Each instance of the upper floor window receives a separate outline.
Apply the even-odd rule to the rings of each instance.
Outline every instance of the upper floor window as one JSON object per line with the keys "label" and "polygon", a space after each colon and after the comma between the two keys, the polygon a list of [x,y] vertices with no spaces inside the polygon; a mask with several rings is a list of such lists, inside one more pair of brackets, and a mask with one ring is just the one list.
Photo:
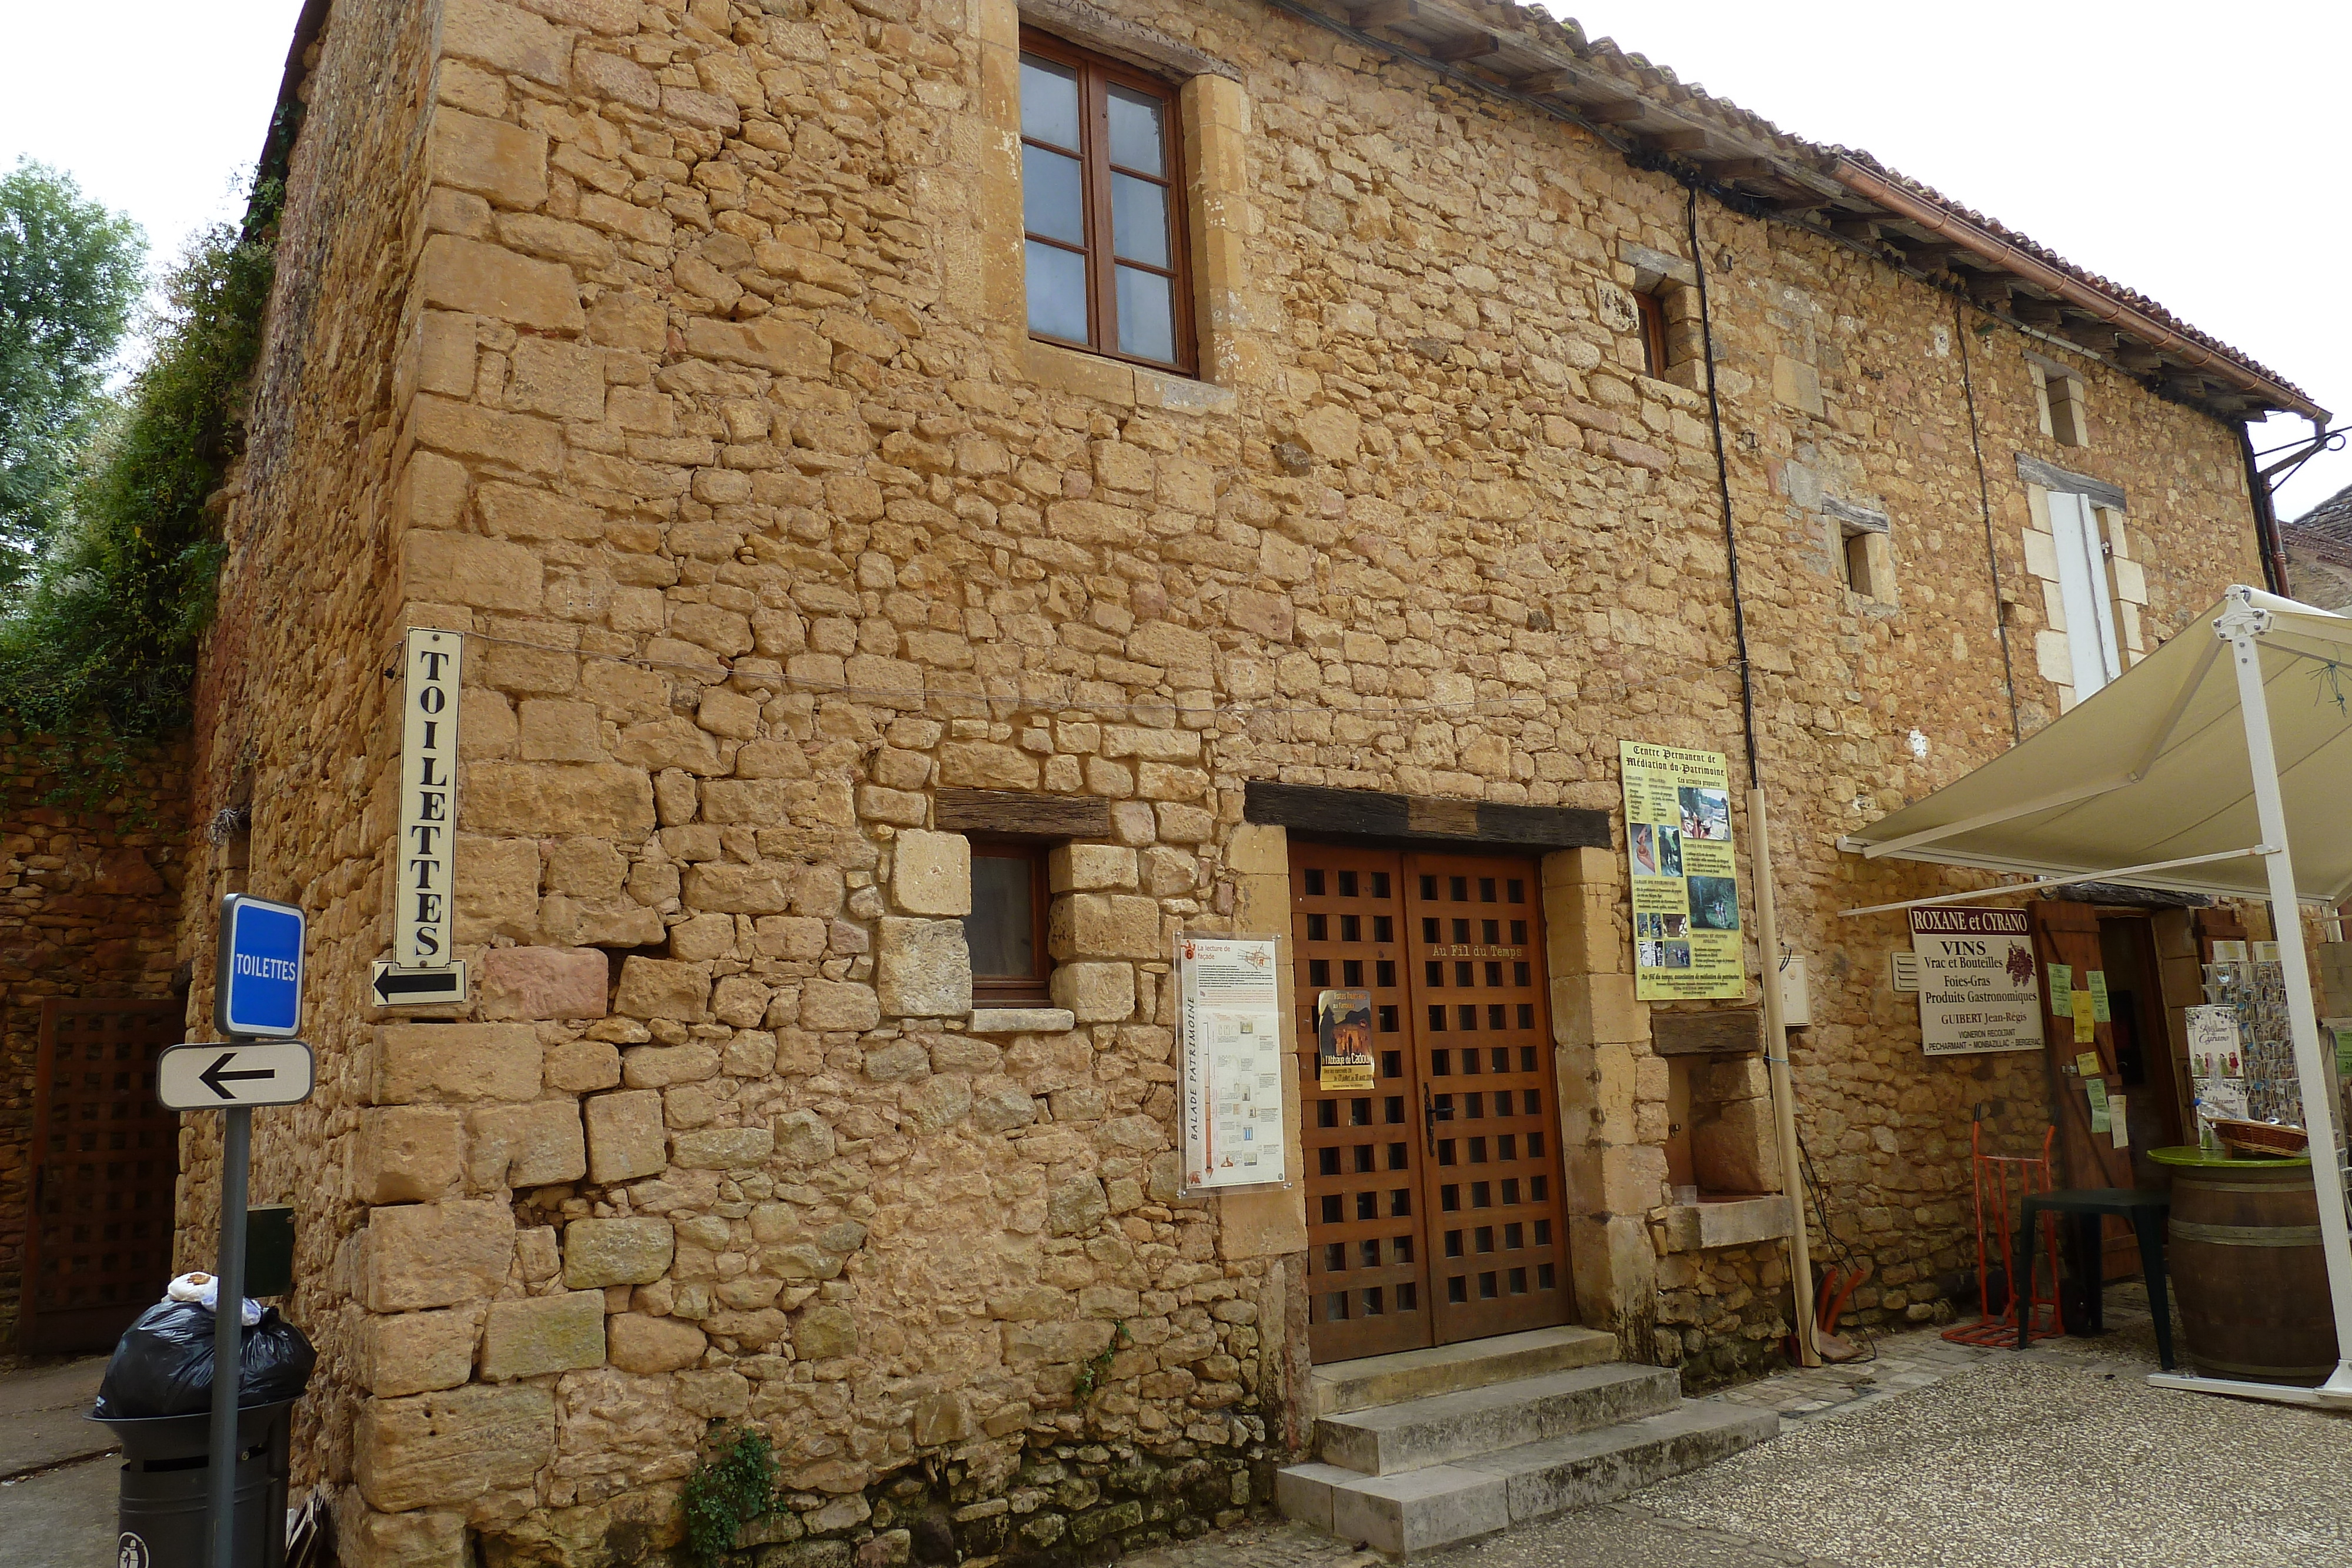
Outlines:
{"label": "upper floor window", "polygon": [[1146,74],[1024,27],[1020,87],[1026,295],[1029,329],[1035,336],[1127,360],[1191,373],[1193,364],[1191,300],[1178,172],[1182,167],[1175,90]]}

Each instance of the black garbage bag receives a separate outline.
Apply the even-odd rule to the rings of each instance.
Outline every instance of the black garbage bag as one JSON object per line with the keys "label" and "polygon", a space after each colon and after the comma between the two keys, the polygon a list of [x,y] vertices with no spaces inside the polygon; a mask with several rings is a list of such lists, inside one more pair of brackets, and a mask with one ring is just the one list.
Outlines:
{"label": "black garbage bag", "polygon": [[[101,1419],[134,1419],[194,1414],[210,1409],[214,1364],[215,1312],[200,1303],[165,1300],[143,1313],[120,1339],[102,1381],[95,1414]],[[262,1405],[294,1399],[303,1393],[315,1364],[315,1352],[304,1334],[272,1308],[263,1309],[259,1322],[242,1330],[240,1406]]]}

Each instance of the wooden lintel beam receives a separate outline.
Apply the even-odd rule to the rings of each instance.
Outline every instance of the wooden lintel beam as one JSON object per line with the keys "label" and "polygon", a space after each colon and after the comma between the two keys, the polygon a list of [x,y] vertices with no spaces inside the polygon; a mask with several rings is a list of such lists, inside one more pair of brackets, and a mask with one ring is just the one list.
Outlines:
{"label": "wooden lintel beam", "polygon": [[1705,166],[1707,173],[1717,180],[1729,181],[1770,179],[1777,176],[1779,171],[1769,160],[1752,158],[1737,158],[1708,162]]}
{"label": "wooden lintel beam", "polygon": [[1381,26],[1393,26],[1416,18],[1420,10],[1412,0],[1371,0],[1370,4],[1349,8],[1349,15],[1352,25],[1360,29]]}
{"label": "wooden lintel beam", "polygon": [[1690,153],[1702,152],[1710,144],[1711,135],[1704,130],[1684,129],[1653,134],[1646,137],[1650,144],[1661,151],[1671,152]]}
{"label": "wooden lintel beam", "polygon": [[2116,359],[2127,370],[2137,374],[2149,374],[2158,371],[2164,363],[2161,356],[2151,347],[2136,340],[2125,339],[2120,340],[2115,351]]}
{"label": "wooden lintel beam", "polygon": [[1913,264],[1934,270],[1940,270],[1946,267],[1952,257],[1963,254],[1961,247],[1948,244],[1932,243],[1907,246],[1904,252],[1906,260]]}
{"label": "wooden lintel beam", "polygon": [[1638,120],[1647,111],[1648,105],[1639,99],[1624,99],[1587,103],[1577,105],[1577,112],[1585,120],[1595,124],[1618,124]]}
{"label": "wooden lintel beam", "polygon": [[1969,276],[1968,286],[1970,298],[1979,305],[2006,311],[2011,302],[2011,280],[2004,275],[1979,272]]}
{"label": "wooden lintel beam", "polygon": [[2011,312],[2019,320],[2038,328],[2055,328],[2062,324],[2063,313],[2057,302],[2019,295],[2012,297],[2010,307]]}
{"label": "wooden lintel beam", "polygon": [[1516,91],[1538,96],[1564,91],[1579,83],[1580,77],[1576,73],[1562,69],[1552,69],[1521,76],[1511,80],[1508,85]]}
{"label": "wooden lintel beam", "polygon": [[1459,62],[1477,59],[1500,52],[1503,41],[1494,34],[1479,33],[1465,37],[1445,40],[1431,46],[1430,52],[1433,57],[1448,62]]}
{"label": "wooden lintel beam", "polygon": [[1860,217],[1839,217],[1832,220],[1829,225],[1832,231],[1842,237],[1865,243],[1874,243],[1881,239],[1881,231],[1876,220]]}
{"label": "wooden lintel beam", "polygon": [[2113,350],[2117,336],[2115,329],[2092,318],[2074,316],[2066,319],[2059,329],[2061,336],[2088,350],[2104,354]]}

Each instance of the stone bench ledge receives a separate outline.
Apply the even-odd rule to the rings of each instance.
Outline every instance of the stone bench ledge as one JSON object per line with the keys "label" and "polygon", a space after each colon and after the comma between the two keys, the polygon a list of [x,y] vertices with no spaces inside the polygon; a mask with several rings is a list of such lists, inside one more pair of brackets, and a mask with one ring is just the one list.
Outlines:
{"label": "stone bench ledge", "polygon": [[1076,1020],[1072,1011],[1066,1009],[1038,1007],[1034,1008],[977,1008],[971,1013],[968,1030],[976,1034],[1054,1033],[1067,1032],[1075,1028]]}
{"label": "stone bench ledge", "polygon": [[1693,1204],[1673,1206],[1663,1212],[1669,1249],[1675,1252],[1706,1250],[1787,1238],[1791,1229],[1788,1199],[1780,1194],[1706,1200]]}

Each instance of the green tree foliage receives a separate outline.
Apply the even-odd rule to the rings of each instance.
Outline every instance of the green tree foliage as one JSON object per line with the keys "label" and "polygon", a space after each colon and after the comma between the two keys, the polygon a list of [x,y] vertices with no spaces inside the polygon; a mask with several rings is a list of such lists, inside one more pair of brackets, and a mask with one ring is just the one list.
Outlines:
{"label": "green tree foliage", "polygon": [[121,404],[85,453],[67,515],[0,624],[0,722],[20,731],[71,737],[103,772],[107,759],[121,762],[120,742],[157,736],[185,722],[196,641],[211,617],[222,549],[205,507],[236,452],[274,267],[274,221],[280,193],[274,183],[257,191],[243,228],[225,223],[197,235],[165,283],[149,360],[132,379]]}
{"label": "green tree foliage", "polygon": [[78,455],[93,433],[105,406],[101,385],[140,290],[146,242],[132,221],[83,197],[71,177],[26,160],[0,177],[0,585],[20,579],[58,526],[68,502]]}

